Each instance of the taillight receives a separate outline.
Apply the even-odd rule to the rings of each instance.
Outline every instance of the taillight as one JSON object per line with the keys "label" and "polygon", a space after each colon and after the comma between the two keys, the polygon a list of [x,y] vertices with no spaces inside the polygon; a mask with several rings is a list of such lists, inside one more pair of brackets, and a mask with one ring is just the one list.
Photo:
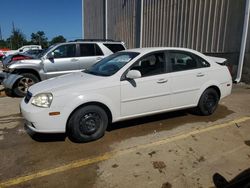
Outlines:
{"label": "taillight", "polygon": [[23,56],[16,56],[18,57],[14,57],[13,56],[12,61],[17,61],[27,59],[31,59],[31,57]]}
{"label": "taillight", "polygon": [[233,73],[233,68],[231,64],[227,63],[226,65],[232,77]]}

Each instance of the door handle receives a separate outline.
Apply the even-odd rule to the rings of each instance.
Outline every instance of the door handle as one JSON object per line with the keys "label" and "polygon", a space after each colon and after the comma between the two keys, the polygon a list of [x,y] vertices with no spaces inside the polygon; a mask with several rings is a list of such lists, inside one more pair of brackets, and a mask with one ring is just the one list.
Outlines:
{"label": "door handle", "polygon": [[199,73],[195,76],[200,77],[202,77],[206,75],[202,73]]}
{"label": "door handle", "polygon": [[168,79],[160,79],[156,82],[160,84],[168,82]]}

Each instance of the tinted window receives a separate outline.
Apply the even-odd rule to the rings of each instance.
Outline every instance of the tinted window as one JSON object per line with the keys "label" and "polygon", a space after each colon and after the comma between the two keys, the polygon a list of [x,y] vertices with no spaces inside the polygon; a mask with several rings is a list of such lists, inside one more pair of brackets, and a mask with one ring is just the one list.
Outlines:
{"label": "tinted window", "polygon": [[121,44],[115,44],[109,43],[105,43],[104,46],[105,46],[114,53],[118,52],[119,51],[125,50],[124,46]]}
{"label": "tinted window", "polygon": [[203,60],[197,56],[189,53],[181,52],[169,52],[168,57],[169,55],[170,67],[170,68],[173,72],[180,71],[188,70],[193,69],[205,67],[207,67],[210,65],[204,60]]}
{"label": "tinted window", "polygon": [[53,51],[54,53],[54,58],[64,58],[75,57],[76,55],[76,45],[74,44],[68,44],[66,45],[62,45],[58,47]]}
{"label": "tinted window", "polygon": [[142,77],[155,75],[165,73],[165,67],[166,63],[164,59],[164,53],[156,53],[144,57],[139,61],[133,65],[130,69],[131,70],[137,70],[141,72]]}
{"label": "tinted window", "polygon": [[103,55],[103,53],[98,45],[94,44],[80,44],[80,56],[84,56],[82,57],[89,56],[98,56]]}

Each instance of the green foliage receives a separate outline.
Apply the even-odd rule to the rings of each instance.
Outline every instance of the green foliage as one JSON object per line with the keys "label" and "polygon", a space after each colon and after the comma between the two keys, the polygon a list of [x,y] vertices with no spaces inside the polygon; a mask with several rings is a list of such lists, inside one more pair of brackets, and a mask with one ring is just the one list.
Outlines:
{"label": "green foliage", "polygon": [[31,36],[31,42],[32,40],[33,44],[40,45],[44,48],[47,48],[48,46],[48,40],[46,36],[45,35],[44,31],[39,31],[35,33],[32,33]]}
{"label": "green foliage", "polygon": [[13,50],[17,49],[23,46],[24,45],[40,45],[43,47],[41,48],[46,48],[50,45],[58,43],[66,42],[66,39],[61,35],[55,37],[50,41],[48,41],[48,39],[46,36],[44,31],[37,31],[36,33],[32,33],[31,36],[31,40],[29,41],[26,40],[25,36],[21,31],[20,29],[13,29],[12,33],[11,33],[10,37],[5,40],[0,40],[0,48],[9,48]]}
{"label": "green foliage", "polygon": [[13,30],[11,36],[5,41],[8,43],[10,48],[13,49],[17,49],[24,45],[27,42],[25,37],[23,33],[18,29],[14,29],[16,30]]}
{"label": "green foliage", "polygon": [[4,40],[0,40],[0,48],[7,48],[8,46],[6,41]]}
{"label": "green foliage", "polygon": [[66,39],[61,35],[55,37],[50,41],[50,45],[54,45],[53,44],[66,42]]}

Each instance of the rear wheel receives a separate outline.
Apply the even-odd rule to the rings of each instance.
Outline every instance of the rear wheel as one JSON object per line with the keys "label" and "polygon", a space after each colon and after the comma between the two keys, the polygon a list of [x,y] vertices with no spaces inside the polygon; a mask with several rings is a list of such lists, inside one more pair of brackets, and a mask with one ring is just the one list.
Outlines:
{"label": "rear wheel", "polygon": [[29,87],[32,85],[33,85],[38,82],[39,82],[39,79],[34,74],[30,73],[22,73],[19,75],[23,76],[22,78],[18,79],[14,85],[13,92],[16,95],[20,97],[21,97],[25,96],[27,92]]}
{"label": "rear wheel", "polygon": [[106,130],[108,123],[108,117],[105,111],[101,107],[94,105],[90,105],[88,106],[82,107],[78,109],[73,113],[68,122],[67,128],[67,132],[70,139],[75,142],[87,142],[99,139],[103,136]]}
{"label": "rear wheel", "polygon": [[204,115],[205,116],[213,114],[217,107],[219,102],[219,95],[216,90],[212,88],[207,88],[203,93],[200,99],[197,107],[196,110],[200,115]]}

